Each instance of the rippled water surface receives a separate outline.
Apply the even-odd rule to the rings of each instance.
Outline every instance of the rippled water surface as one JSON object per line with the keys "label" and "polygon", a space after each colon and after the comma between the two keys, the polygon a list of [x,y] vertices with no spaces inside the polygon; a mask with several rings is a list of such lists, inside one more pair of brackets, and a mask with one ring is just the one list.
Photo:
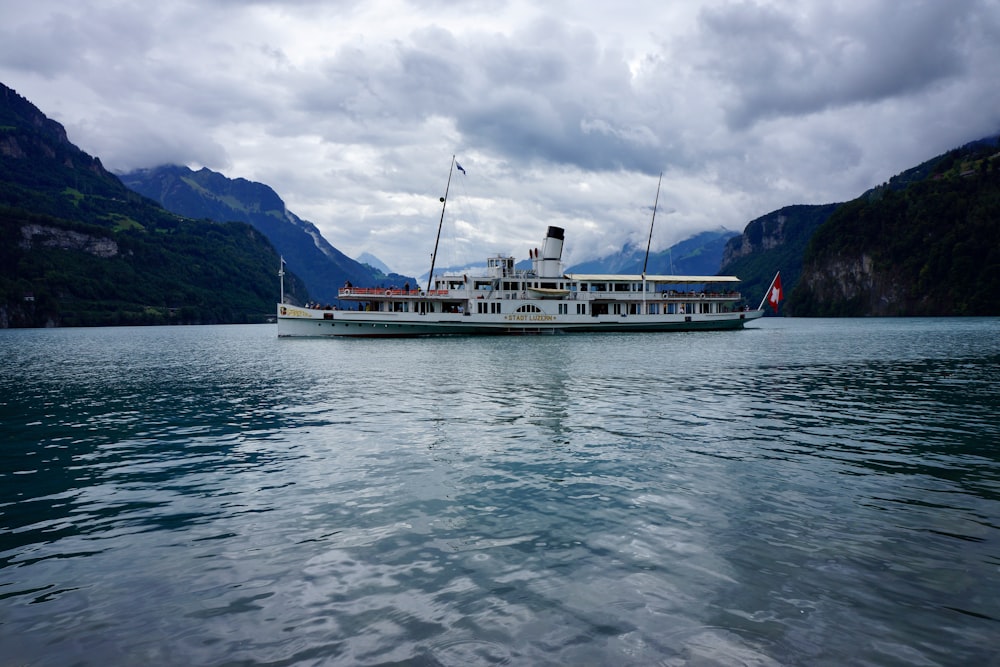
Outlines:
{"label": "rippled water surface", "polygon": [[273,326],[0,331],[0,665],[998,665],[1000,624],[1000,319],[830,320],[767,319],[742,332],[391,340],[278,340]]}

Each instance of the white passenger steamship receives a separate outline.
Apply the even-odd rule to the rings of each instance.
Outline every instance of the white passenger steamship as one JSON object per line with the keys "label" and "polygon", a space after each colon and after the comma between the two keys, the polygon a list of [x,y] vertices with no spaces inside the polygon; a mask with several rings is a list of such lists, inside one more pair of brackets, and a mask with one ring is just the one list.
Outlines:
{"label": "white passenger steamship", "polygon": [[484,335],[589,332],[726,330],[739,328],[763,315],[763,310],[747,310],[736,287],[739,278],[728,276],[627,275],[563,274],[561,262],[565,230],[551,225],[540,250],[530,251],[532,269],[516,269],[513,256],[488,257],[486,272],[481,275],[453,274],[432,277],[428,290],[345,287],[337,295],[350,309],[328,309],[279,303],[277,317],[279,336],[342,336],[367,337],[466,334]]}

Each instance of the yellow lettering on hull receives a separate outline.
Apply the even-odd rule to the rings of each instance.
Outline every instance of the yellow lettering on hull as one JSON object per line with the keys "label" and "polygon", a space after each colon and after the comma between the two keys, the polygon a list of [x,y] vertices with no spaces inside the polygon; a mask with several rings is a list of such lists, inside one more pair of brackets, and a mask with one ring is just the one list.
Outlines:
{"label": "yellow lettering on hull", "polygon": [[556,321],[556,316],[541,314],[510,314],[503,317],[507,321]]}

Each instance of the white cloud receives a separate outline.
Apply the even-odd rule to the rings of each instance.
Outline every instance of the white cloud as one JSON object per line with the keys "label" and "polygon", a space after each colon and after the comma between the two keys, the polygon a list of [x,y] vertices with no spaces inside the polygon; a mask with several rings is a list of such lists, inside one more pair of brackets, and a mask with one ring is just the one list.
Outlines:
{"label": "white cloud", "polygon": [[171,162],[200,165],[271,185],[295,213],[316,223],[333,244],[351,255],[369,250],[395,269],[413,274],[426,271],[452,153],[469,172],[452,183],[447,232],[456,264],[501,251],[523,257],[552,223],[567,227],[567,259],[578,261],[645,238],[659,171],[665,174],[654,243],[661,247],[705,228],[734,228],[785,204],[842,201],[937,153],[1000,129],[1000,0],[804,2],[779,0],[666,3],[637,0],[612,6],[491,0],[463,3],[442,0],[290,1],[182,0],[152,4],[135,0],[59,2],[43,0],[8,10],[0,30],[0,79],[66,126],[72,141],[116,170]]}

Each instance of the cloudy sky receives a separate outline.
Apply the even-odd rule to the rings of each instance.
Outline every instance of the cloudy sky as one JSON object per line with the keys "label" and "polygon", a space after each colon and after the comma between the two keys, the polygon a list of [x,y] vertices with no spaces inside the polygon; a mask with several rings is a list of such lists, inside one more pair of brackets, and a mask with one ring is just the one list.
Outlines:
{"label": "cloudy sky", "polygon": [[500,251],[523,259],[551,223],[567,228],[566,260],[573,262],[613,252],[627,241],[645,243],[659,174],[663,173],[653,244],[659,249],[707,228],[742,230],[748,221],[784,205],[848,200],[910,166],[973,139],[1000,132],[1000,0],[622,0],[611,2],[492,0],[32,0],[0,0],[0,79],[65,126],[72,141],[116,172],[166,163],[203,167],[272,185],[294,213],[315,223],[333,245],[353,256],[370,251],[396,270],[415,275],[427,270],[453,154],[467,171],[453,177],[438,266],[475,260]]}

